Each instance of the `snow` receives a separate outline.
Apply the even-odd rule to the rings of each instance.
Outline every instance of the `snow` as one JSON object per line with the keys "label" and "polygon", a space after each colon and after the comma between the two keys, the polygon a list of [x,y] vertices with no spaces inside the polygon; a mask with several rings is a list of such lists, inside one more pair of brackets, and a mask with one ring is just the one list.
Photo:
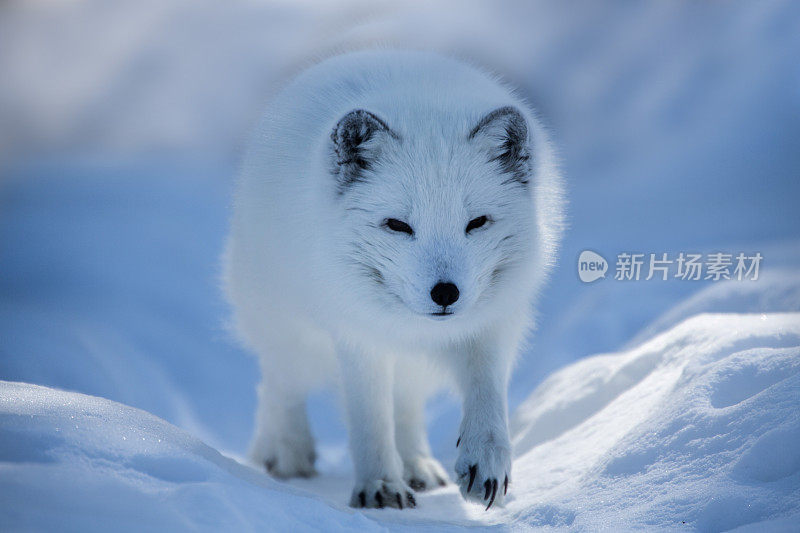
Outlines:
{"label": "snow", "polygon": [[[798,515],[797,327],[800,308],[800,161],[795,145],[800,134],[799,5],[791,0],[715,3],[463,3],[397,3],[252,2],[89,0],[65,3],[5,2],[0,10],[0,371],[4,383],[0,395],[0,522],[4,529],[262,529],[264,525],[348,529],[483,526],[618,530],[644,526],[672,529],[797,530]],[[512,501],[488,513],[462,503],[453,486],[421,497],[419,510],[354,513],[344,505],[352,481],[343,425],[330,390],[313,397],[309,407],[322,477],[279,484],[240,464],[252,429],[258,366],[231,340],[216,278],[240,144],[271,91],[308,62],[337,50],[377,42],[435,49],[466,57],[498,71],[538,107],[558,142],[569,186],[570,224],[558,267],[539,304],[539,327],[521,356],[510,389],[516,452]],[[617,282],[610,278],[583,285],[575,273],[577,257],[588,248],[611,260],[618,252],[760,252],[765,260],[758,282]],[[429,405],[428,423],[434,454],[452,468],[460,407],[444,394]]]}
{"label": "snow", "polygon": [[800,410],[800,313],[779,314],[703,314],[692,317],[668,331],[628,351],[589,357],[550,376],[518,409],[513,419],[516,477],[531,480],[509,510],[519,506],[519,516],[531,516],[529,495],[547,506],[558,506],[574,526],[596,530],[623,523],[627,527],[674,527],[685,523],[700,530],[725,530],[768,518],[797,512],[800,508]]}
{"label": "snow", "polygon": [[317,499],[280,486],[269,478],[224,456],[187,433],[146,412],[100,398],[14,382],[0,382],[2,427],[0,431],[0,493],[2,497],[0,520],[7,530],[140,531],[150,529],[178,531],[192,529],[242,531],[262,530],[265,525],[296,530],[321,530],[336,525],[343,528],[372,530],[379,529],[359,514],[333,507]]}
{"label": "snow", "polygon": [[0,382],[0,520],[9,529],[140,530],[150,528],[177,530],[257,530],[266,526],[272,529],[379,530],[385,527],[404,529],[426,524],[440,526],[504,524],[511,527],[566,527],[583,530],[688,527],[704,530],[725,530],[765,521],[778,529],[777,519],[800,519],[800,312],[763,314],[701,314],[628,351],[594,356],[569,366],[549,377],[517,410],[511,423],[516,460],[512,496],[504,509],[488,512],[463,502],[454,486],[418,496],[418,510],[354,512],[345,506],[349,476],[324,471],[319,479],[295,481],[289,487],[225,456],[184,431],[148,413],[109,400],[22,383]]}

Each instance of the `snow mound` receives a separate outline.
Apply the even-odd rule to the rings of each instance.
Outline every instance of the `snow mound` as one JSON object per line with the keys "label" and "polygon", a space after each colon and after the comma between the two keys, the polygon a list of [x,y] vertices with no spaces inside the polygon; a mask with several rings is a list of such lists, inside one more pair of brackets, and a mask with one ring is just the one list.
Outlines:
{"label": "snow mound", "polygon": [[552,375],[518,408],[512,422],[516,459],[517,499],[508,509],[529,522],[550,521],[557,514],[562,524],[589,528],[674,527],[689,525],[705,531],[725,530],[791,513],[800,507],[800,313],[780,313],[764,315],[706,314],[692,317],[670,330],[624,353],[591,356]]}
{"label": "snow mound", "polygon": [[[675,305],[636,335],[625,346],[632,347],[641,343],[692,316],[703,313],[721,313],[734,311],[741,313],[800,312],[800,272],[796,267],[800,262],[798,258],[788,258],[790,262],[785,266],[779,266],[766,271],[756,283],[731,280],[711,284]],[[790,253],[800,251],[800,242],[791,242],[782,247],[772,247],[768,252],[774,261],[782,259]]]}
{"label": "snow mound", "polygon": [[520,406],[511,422],[516,455],[512,496],[505,508],[486,512],[462,502],[453,487],[420,495],[418,510],[354,512],[343,505],[351,480],[339,474],[284,485],[226,457],[189,434],[146,412],[103,399],[23,383],[0,382],[0,522],[9,529],[132,530],[283,530],[413,529],[422,525],[452,528],[465,525],[584,529],[693,528],[707,531],[740,528],[788,529],[800,515],[800,320],[800,313],[708,314],[696,316],[626,352],[593,356],[554,373]]}
{"label": "snow mound", "polygon": [[21,383],[0,382],[0,520],[4,530],[71,531],[164,531],[197,530],[244,531],[264,530],[265,526],[278,530],[376,530],[368,519],[347,509],[337,509],[317,499],[301,494],[225,457],[189,434],[146,412],[100,398]]}

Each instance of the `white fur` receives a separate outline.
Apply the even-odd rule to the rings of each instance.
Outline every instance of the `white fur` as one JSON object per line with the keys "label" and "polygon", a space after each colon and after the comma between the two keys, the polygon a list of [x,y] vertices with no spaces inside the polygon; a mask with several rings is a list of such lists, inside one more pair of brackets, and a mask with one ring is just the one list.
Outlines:
{"label": "white fur", "polygon": [[[306,393],[329,382],[341,382],[357,479],[350,503],[359,506],[363,490],[367,506],[410,504],[408,483],[434,485],[446,474],[431,455],[424,429],[424,400],[438,388],[452,382],[463,397],[463,416],[456,474],[464,497],[486,503],[484,486],[494,478],[500,482],[495,504],[502,503],[504,477],[510,476],[511,454],[507,425],[506,387],[517,347],[531,321],[531,303],[553,261],[563,219],[560,181],[546,134],[524,102],[491,76],[461,62],[429,53],[378,50],[351,53],[328,59],[307,70],[281,92],[269,106],[246,154],[236,192],[232,226],[225,256],[226,292],[235,309],[235,327],[246,344],[259,355],[263,374],[251,457],[278,476],[313,475],[314,447],[305,413]],[[343,116],[361,108],[381,118],[398,137],[377,146],[381,157],[369,177],[339,193],[331,164],[332,132]],[[529,185],[504,184],[497,166],[486,157],[497,131],[469,137],[470,132],[488,112],[511,105],[525,115],[533,167]],[[453,281],[461,292],[447,319],[430,317],[437,309],[430,296],[431,287],[439,280]],[[414,236],[393,232],[380,224],[389,217],[406,221],[414,228]],[[464,229],[470,219],[488,214],[494,221],[467,235]],[[467,491],[470,465],[477,465],[472,491]]]}

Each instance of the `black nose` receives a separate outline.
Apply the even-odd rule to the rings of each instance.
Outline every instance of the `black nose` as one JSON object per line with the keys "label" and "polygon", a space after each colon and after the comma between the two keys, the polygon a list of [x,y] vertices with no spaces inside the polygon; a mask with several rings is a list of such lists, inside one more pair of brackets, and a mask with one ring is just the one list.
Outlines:
{"label": "black nose", "polygon": [[459,290],[455,284],[447,282],[438,282],[432,289],[430,294],[433,301],[439,305],[444,306],[450,305],[457,301],[459,297]]}

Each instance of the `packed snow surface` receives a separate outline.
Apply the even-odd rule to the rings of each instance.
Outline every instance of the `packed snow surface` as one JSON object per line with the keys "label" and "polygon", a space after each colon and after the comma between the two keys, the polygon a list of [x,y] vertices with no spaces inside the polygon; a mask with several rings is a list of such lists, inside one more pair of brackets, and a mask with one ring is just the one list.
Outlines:
{"label": "packed snow surface", "polygon": [[383,528],[411,529],[424,523],[444,528],[466,524],[564,528],[587,530],[653,527],[725,530],[756,523],[778,529],[800,519],[800,337],[800,313],[708,314],[695,316],[629,351],[593,356],[565,368],[543,382],[515,412],[512,423],[515,454],[513,493],[505,508],[488,511],[462,501],[454,486],[418,496],[418,510],[354,512],[345,506],[351,480],[337,472],[323,472],[318,479],[283,484],[226,457],[189,434],[148,413],[104,399],[22,383],[0,382],[0,521],[10,529],[138,530],[145,529],[253,530],[270,529],[379,530]]}

